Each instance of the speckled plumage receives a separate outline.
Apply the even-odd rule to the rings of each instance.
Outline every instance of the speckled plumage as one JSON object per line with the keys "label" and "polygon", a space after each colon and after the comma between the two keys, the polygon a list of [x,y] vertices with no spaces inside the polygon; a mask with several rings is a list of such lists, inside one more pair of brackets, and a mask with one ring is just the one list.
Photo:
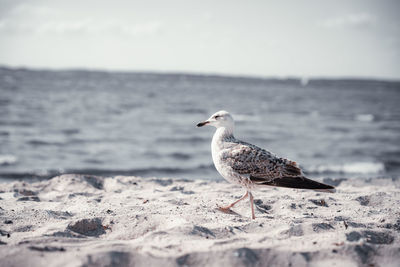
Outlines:
{"label": "speckled plumage", "polygon": [[251,144],[235,139],[233,135],[225,133],[223,130],[217,130],[213,137],[212,146],[212,150],[213,160],[217,170],[224,178],[231,182],[239,184],[249,189],[251,189],[266,182],[273,182],[274,179],[279,179],[285,177],[297,177],[301,180],[302,172],[295,162],[282,158],[280,158],[268,151]]}

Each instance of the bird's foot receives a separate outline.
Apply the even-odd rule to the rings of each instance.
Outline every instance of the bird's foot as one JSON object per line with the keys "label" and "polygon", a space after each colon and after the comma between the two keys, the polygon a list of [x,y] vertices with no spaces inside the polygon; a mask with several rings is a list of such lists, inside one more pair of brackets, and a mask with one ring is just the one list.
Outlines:
{"label": "bird's foot", "polygon": [[217,210],[218,210],[225,213],[230,214],[238,214],[229,208],[231,208],[231,206],[221,207],[223,206],[217,206]]}

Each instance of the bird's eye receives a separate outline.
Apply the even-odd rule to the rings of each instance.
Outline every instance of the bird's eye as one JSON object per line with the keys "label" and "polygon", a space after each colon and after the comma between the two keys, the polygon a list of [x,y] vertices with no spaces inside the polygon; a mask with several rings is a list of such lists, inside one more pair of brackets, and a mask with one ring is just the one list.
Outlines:
{"label": "bird's eye", "polygon": [[221,117],[220,115],[216,115],[215,117],[214,115],[214,119],[217,119]]}

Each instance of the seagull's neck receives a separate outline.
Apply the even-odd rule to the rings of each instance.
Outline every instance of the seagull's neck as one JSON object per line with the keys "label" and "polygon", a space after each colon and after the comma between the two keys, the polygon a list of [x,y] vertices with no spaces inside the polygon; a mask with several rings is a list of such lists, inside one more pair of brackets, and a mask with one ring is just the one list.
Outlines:
{"label": "seagull's neck", "polygon": [[211,148],[213,160],[218,170],[219,166],[219,155],[220,151],[224,149],[226,142],[234,140],[233,132],[233,128],[218,127],[213,136],[211,144]]}
{"label": "seagull's neck", "polygon": [[216,141],[224,141],[229,139],[233,139],[234,138],[233,133],[233,128],[224,127],[221,127],[217,128],[215,133],[214,134],[213,138],[213,142]]}

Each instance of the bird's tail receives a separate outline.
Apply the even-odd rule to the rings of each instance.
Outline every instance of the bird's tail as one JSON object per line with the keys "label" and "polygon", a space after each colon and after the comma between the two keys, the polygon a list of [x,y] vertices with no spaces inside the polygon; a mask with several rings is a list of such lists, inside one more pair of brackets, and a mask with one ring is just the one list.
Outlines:
{"label": "bird's tail", "polygon": [[257,177],[250,177],[250,179],[254,182],[259,185],[264,185],[282,187],[301,189],[309,189],[322,192],[326,192],[333,193],[336,191],[335,187],[309,179],[303,176],[296,176],[294,177],[282,177],[270,180],[263,179],[263,180]]}

